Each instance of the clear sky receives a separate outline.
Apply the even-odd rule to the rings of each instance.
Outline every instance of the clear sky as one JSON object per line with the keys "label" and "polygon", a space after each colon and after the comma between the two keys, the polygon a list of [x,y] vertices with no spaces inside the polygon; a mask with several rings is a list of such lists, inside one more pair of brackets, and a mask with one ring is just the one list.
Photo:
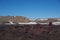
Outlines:
{"label": "clear sky", "polygon": [[24,16],[30,18],[60,18],[60,0],[0,0],[0,16],[6,16],[10,15],[11,16]]}

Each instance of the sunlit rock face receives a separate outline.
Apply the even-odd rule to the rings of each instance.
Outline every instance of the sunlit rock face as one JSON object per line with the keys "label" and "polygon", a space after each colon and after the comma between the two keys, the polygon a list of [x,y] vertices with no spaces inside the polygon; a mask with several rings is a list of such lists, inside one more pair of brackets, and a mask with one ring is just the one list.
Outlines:
{"label": "sunlit rock face", "polygon": [[29,19],[25,17],[21,16],[0,16],[0,22],[6,22],[11,21],[16,23],[21,22],[29,22]]}
{"label": "sunlit rock face", "polygon": [[29,19],[25,17],[21,16],[17,16],[15,17],[14,18],[14,22],[18,23],[19,22],[25,22],[23,23],[29,22]]}
{"label": "sunlit rock face", "polygon": [[15,16],[0,16],[0,22],[3,21],[1,22],[6,22],[11,20],[12,21],[14,17]]}

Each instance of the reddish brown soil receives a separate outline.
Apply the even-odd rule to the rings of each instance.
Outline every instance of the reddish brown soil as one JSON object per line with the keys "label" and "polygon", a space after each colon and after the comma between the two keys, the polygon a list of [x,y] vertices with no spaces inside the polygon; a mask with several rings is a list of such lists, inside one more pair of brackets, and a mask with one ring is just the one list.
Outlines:
{"label": "reddish brown soil", "polygon": [[[37,25],[0,25],[0,40],[60,40],[59,36],[60,37],[59,35],[60,35],[59,33],[60,33],[59,29],[60,30],[60,27],[59,26],[54,26],[52,25],[52,26],[49,26],[49,25],[39,25],[38,23]],[[58,36],[56,37],[56,36]],[[58,37],[58,38],[57,38]]]}

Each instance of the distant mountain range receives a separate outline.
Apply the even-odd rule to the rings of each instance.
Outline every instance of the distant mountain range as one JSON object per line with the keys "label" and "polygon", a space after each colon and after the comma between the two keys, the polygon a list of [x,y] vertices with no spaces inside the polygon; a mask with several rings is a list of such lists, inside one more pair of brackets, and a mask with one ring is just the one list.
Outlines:
{"label": "distant mountain range", "polygon": [[28,18],[23,16],[0,16],[0,24],[2,22],[6,22],[11,21],[16,23],[21,22],[45,22],[43,23],[48,22],[60,22],[60,18],[34,18],[36,19],[32,18]]}

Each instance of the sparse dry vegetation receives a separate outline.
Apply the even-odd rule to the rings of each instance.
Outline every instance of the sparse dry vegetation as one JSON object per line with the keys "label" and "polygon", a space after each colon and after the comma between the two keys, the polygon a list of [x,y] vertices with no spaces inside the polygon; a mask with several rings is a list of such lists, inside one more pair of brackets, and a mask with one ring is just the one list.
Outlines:
{"label": "sparse dry vegetation", "polygon": [[37,25],[33,25],[33,29],[31,24],[31,26],[28,25],[22,26],[15,25],[17,26],[10,25],[12,26],[6,25],[0,25],[0,40],[60,40],[60,26],[47,26]]}

